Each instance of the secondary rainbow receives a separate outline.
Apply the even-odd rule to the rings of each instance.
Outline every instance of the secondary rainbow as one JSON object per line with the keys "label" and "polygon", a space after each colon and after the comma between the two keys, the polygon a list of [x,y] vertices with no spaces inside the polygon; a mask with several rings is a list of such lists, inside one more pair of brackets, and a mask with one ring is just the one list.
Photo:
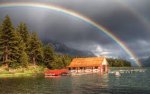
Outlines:
{"label": "secondary rainbow", "polygon": [[132,7],[126,2],[122,0],[115,0],[115,2],[119,4],[123,7],[128,10],[128,12],[132,13],[143,25],[145,28],[146,29],[149,31],[150,29],[150,23],[148,18],[145,18],[147,17],[141,14],[136,10]]}
{"label": "secondary rainbow", "polygon": [[98,29],[103,32],[111,38],[119,45],[121,46],[128,55],[136,60],[136,64],[139,66],[141,66],[141,64],[138,60],[136,56],[125,44],[126,43],[124,43],[112,33],[107,29],[105,28],[101,25],[100,25],[89,18],[84,16],[85,15],[82,15],[74,11],[67,9],[54,5],[42,3],[24,2],[15,2],[11,3],[0,3],[0,8],[11,7],[35,7],[48,9],[56,11],[67,14],[68,15],[75,17],[87,23],[92,25],[92,26],[97,28]]}

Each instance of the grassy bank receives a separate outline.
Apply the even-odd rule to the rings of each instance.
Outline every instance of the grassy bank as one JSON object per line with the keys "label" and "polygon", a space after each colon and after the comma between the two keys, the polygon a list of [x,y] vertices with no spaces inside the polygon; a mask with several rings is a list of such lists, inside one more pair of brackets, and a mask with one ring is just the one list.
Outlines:
{"label": "grassy bank", "polygon": [[36,76],[36,75],[44,72],[44,70],[47,70],[42,66],[35,66],[31,65],[29,66],[27,67],[29,68],[20,68],[22,67],[15,69],[8,68],[2,67],[0,67],[0,78],[15,77],[29,77]]}

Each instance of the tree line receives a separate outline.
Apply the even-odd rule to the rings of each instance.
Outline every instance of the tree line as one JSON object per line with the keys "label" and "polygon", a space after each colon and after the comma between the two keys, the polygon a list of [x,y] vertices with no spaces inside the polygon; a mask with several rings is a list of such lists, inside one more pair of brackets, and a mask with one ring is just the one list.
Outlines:
{"label": "tree line", "polygon": [[0,65],[4,65],[9,68],[28,67],[28,65],[42,65],[47,67],[51,69],[57,69],[62,68],[66,66],[70,63],[72,58],[68,55],[64,55],[56,53],[53,49],[51,45],[49,44],[44,45],[39,38],[37,33],[35,32],[29,32],[27,25],[25,23],[21,23],[16,27],[14,27],[12,22],[9,16],[6,16],[1,25],[0,26]]}
{"label": "tree line", "polygon": [[118,59],[108,58],[107,60],[109,64],[110,67],[131,67],[131,62],[127,61],[128,60]]}

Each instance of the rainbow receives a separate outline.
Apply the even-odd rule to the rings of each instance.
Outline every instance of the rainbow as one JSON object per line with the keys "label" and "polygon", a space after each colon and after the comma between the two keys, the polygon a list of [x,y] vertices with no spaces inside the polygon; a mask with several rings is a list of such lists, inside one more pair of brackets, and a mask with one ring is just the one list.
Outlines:
{"label": "rainbow", "polygon": [[141,14],[136,10],[132,7],[129,7],[131,6],[127,3],[126,3],[122,0],[115,0],[115,2],[119,4],[129,11],[131,13],[134,15],[135,15],[135,16],[143,25],[146,29],[148,29],[149,32],[150,28],[150,23],[148,19],[149,18],[147,18],[143,15]]}
{"label": "rainbow", "polygon": [[15,7],[35,7],[47,9],[53,10],[59,12],[64,13],[71,16],[75,17],[89,24],[103,32],[111,38],[119,45],[121,46],[119,47],[123,47],[122,48],[128,55],[136,60],[136,64],[139,66],[141,66],[141,64],[138,60],[135,54],[129,49],[125,43],[118,38],[112,33],[107,29],[101,25],[100,25],[89,18],[82,15],[74,11],[67,9],[54,5],[42,3],[24,2],[13,2],[11,3],[0,3],[0,8]]}

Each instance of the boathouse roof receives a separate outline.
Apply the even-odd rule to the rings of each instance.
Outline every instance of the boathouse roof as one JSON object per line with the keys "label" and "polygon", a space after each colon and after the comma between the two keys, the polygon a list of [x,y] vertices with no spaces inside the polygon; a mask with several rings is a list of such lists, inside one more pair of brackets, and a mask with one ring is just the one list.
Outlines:
{"label": "boathouse roof", "polygon": [[74,58],[68,67],[96,67],[102,65],[102,64],[105,60],[106,63],[106,58],[104,57],[90,57],[86,58]]}

